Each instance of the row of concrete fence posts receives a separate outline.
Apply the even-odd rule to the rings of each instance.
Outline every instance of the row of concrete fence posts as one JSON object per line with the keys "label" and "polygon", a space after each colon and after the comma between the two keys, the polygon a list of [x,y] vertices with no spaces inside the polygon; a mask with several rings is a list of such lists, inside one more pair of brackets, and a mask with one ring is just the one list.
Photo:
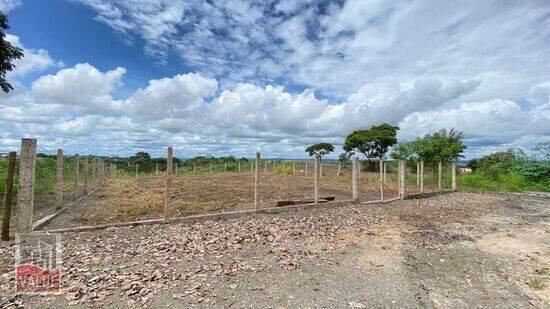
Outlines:
{"label": "row of concrete fence posts", "polygon": [[172,183],[173,167],[173,149],[172,147],[168,147],[167,152],[167,163],[165,190],[164,216],[164,220],[167,220],[168,218],[171,202],[171,187]]}
{"label": "row of concrete fence posts", "polygon": [[36,161],[36,157],[37,143],[36,139],[22,139],[20,159],[19,184],[17,198],[16,231],[19,233],[30,233],[32,230],[33,210],[34,200],[34,185]]}
{"label": "row of concrete fence posts", "polygon": [[16,160],[16,152],[9,152],[8,157],[8,161],[6,173],[7,173],[4,200],[4,206],[2,218],[2,225],[0,234],[1,240],[5,241],[9,241],[9,234],[11,211],[12,206],[13,188],[14,176],[15,172]]}
{"label": "row of concrete fence posts", "polygon": [[256,152],[255,161],[255,165],[254,184],[254,206],[255,210],[257,210],[259,201],[258,202],[259,196],[259,177],[260,159],[261,157],[260,152]]}
{"label": "row of concrete fence posts", "polygon": [[318,203],[319,201],[319,186],[320,162],[320,158],[319,156],[315,156],[314,167],[314,203]]}

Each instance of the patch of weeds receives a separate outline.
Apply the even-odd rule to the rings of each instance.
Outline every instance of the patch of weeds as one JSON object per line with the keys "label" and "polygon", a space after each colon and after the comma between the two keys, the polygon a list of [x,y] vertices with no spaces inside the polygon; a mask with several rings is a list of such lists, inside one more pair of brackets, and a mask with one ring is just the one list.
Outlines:
{"label": "patch of weeds", "polygon": [[516,235],[513,233],[509,232],[505,234],[507,235],[506,236],[513,238],[516,238]]}
{"label": "patch of weeds", "polygon": [[525,283],[528,285],[528,286],[534,289],[538,290],[542,290],[544,286],[545,286],[543,281],[541,279],[535,278],[536,279],[532,279]]}
{"label": "patch of weeds", "polygon": [[127,215],[134,216],[146,215],[151,213],[154,212],[154,207],[147,203],[138,203],[134,204],[127,204],[121,205],[118,207],[119,211]]}
{"label": "patch of weeds", "polygon": [[550,268],[544,267],[540,268],[535,269],[535,273],[537,273],[537,274],[545,276],[546,275],[550,275]]}

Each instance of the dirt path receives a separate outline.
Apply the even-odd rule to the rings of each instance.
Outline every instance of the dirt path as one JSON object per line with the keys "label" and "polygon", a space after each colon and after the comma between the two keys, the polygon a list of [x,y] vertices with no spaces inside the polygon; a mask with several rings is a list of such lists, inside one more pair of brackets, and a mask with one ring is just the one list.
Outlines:
{"label": "dirt path", "polygon": [[[63,235],[64,247],[63,265],[67,288],[60,296],[18,296],[8,301],[34,308],[45,307],[63,308],[69,305],[89,307],[132,307],[137,305],[148,307],[330,307],[353,308],[388,307],[403,308],[453,308],[476,307],[505,308],[542,308],[550,306],[550,199],[532,197],[455,193],[427,199],[398,201],[383,205],[354,206],[216,222],[205,222],[192,225],[147,226]],[[0,295],[12,295],[13,283],[12,260],[5,258],[1,269],[2,283]],[[14,248],[4,243],[0,248],[0,256],[7,257]]]}

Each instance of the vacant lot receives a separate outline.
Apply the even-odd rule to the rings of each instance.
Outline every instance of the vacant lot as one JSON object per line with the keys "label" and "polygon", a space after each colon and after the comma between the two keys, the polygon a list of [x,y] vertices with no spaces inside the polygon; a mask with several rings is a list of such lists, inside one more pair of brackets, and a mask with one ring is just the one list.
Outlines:
{"label": "vacant lot", "polygon": [[[45,228],[49,229],[73,226],[156,218],[162,217],[163,212],[165,185],[165,177],[152,175],[135,178],[121,178],[109,180],[105,186],[84,200],[70,207]],[[194,214],[253,209],[254,187],[253,173],[229,173],[188,174],[174,177],[172,187],[170,216],[179,217]],[[268,173],[260,173],[260,208],[273,207],[277,201],[285,200],[312,201],[314,191],[314,181],[312,175],[306,176],[298,171],[296,175],[287,175]],[[320,197],[332,196],[338,201],[352,200],[352,187],[351,176],[344,171],[340,177],[336,177],[336,173],[325,175],[320,179]],[[361,201],[380,200],[380,182],[378,173],[363,173],[359,188]],[[384,186],[385,198],[389,199],[398,196],[396,175],[388,173]],[[416,186],[409,186],[409,193],[417,192]],[[428,185],[426,191],[430,190]]]}
{"label": "vacant lot", "polygon": [[[305,211],[274,216],[267,215],[226,221],[197,223],[190,226],[181,224],[119,228],[93,232],[64,234],[64,269],[66,289],[58,296],[19,296],[6,301],[37,308],[46,306],[64,308],[68,305],[122,307],[141,305],[149,307],[169,306],[174,307],[202,306],[223,307],[406,307],[413,308],[484,307],[499,308],[536,307],[541,308],[550,306],[550,207],[548,199],[521,196],[454,193],[428,199],[399,201],[381,205],[366,205]],[[5,302],[13,290],[13,247],[3,242],[0,253],[3,258],[1,294]]]}

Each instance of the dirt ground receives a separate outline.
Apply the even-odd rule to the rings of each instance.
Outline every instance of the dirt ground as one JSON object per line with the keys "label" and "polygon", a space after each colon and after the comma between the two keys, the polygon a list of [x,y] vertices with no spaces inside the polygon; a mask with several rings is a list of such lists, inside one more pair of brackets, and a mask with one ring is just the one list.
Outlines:
{"label": "dirt ground", "polygon": [[[43,229],[52,229],[104,223],[159,218],[163,215],[165,188],[165,177],[151,175],[134,178],[125,178],[111,179],[99,190],[89,197],[70,207]],[[174,177],[172,185],[170,216],[175,217],[197,214],[253,209],[254,181],[252,173],[233,173],[198,174],[190,174]],[[312,200],[314,189],[312,175],[306,176],[297,171],[297,175],[286,175],[267,173],[260,173],[259,208],[274,207],[277,200]],[[336,201],[352,200],[352,187],[351,176],[345,173],[340,177],[336,177],[336,172],[329,174],[330,169],[320,180],[320,197],[333,196]],[[361,201],[370,201],[380,199],[380,182],[378,173],[363,173],[360,181],[359,192]],[[394,174],[388,174],[384,188],[385,199],[397,197],[397,180]],[[417,188],[410,186],[409,193],[417,192]],[[426,191],[431,191],[427,186]]]}
{"label": "dirt ground", "polygon": [[550,199],[529,196],[453,193],[425,199],[398,201],[385,204],[359,205],[253,217],[224,221],[198,223],[191,225],[178,224],[117,228],[92,232],[63,234],[63,266],[65,287],[58,296],[14,296],[13,244],[3,242],[0,247],[1,265],[0,307],[22,305],[31,308],[97,307],[118,308],[141,306],[148,307],[260,307],[265,308],[308,307],[369,308],[549,308],[550,301]]}

